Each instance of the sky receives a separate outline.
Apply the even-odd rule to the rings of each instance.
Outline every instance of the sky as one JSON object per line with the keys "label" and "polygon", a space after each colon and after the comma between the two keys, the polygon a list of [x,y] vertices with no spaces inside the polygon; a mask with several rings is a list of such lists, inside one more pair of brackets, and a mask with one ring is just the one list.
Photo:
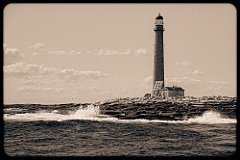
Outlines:
{"label": "sky", "polygon": [[101,101],[114,98],[135,97],[140,97],[152,92],[153,59],[155,38],[154,27],[154,20],[160,12],[164,19],[164,56],[165,86],[179,86],[185,90],[185,96],[194,96],[198,97],[206,95],[236,96],[236,24],[236,8],[230,4],[176,4],[158,3],[122,4],[118,3],[90,4],[86,3],[66,4],[12,4],[6,6],[4,10],[4,56],[3,76],[4,88],[4,104],[29,103],[54,104],[63,103],[84,103]]}

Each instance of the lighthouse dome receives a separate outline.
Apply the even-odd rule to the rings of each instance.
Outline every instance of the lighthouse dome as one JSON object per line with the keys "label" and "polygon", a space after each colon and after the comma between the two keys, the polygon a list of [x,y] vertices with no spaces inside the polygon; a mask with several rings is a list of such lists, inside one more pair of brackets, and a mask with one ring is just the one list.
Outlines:
{"label": "lighthouse dome", "polygon": [[160,14],[159,12],[159,15],[155,18],[158,19],[163,19],[163,18]]}

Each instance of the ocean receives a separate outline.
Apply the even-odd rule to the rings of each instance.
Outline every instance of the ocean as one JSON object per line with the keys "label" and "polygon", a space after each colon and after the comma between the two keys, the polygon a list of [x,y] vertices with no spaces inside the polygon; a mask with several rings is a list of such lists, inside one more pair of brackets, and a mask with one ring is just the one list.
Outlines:
{"label": "ocean", "polygon": [[102,156],[219,156],[223,157],[233,155],[236,151],[236,119],[223,117],[221,114],[215,111],[206,111],[201,116],[197,116],[186,120],[158,120],[136,119],[120,119],[106,115],[101,115],[98,107],[91,105],[86,106],[80,105],[53,105],[48,106],[28,104],[26,105],[4,105],[4,151],[9,156]]}

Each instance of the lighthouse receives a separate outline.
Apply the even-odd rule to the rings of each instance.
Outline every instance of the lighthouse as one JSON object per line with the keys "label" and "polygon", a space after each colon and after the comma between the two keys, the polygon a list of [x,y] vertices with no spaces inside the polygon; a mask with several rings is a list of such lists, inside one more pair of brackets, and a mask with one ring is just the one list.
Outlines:
{"label": "lighthouse", "polygon": [[155,41],[154,60],[154,64],[153,83],[153,94],[152,92],[153,97],[162,97],[163,99],[164,78],[164,58],[163,39],[163,30],[164,32],[163,23],[163,17],[159,14],[155,19],[155,29],[154,27],[155,35]]}

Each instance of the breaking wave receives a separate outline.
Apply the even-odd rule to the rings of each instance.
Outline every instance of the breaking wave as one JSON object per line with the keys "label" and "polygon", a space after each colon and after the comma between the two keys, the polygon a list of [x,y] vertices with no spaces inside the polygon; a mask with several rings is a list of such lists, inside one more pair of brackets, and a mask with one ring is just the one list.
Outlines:
{"label": "breaking wave", "polygon": [[76,112],[65,115],[61,114],[59,114],[57,110],[55,110],[49,113],[45,112],[28,113],[20,114],[14,114],[12,115],[8,114],[4,114],[4,120],[9,121],[56,121],[77,120],[85,120],[98,121],[105,122],[126,123],[160,123],[158,122],[165,123],[182,123],[189,124],[193,123],[206,124],[212,124],[233,123],[237,123],[236,119],[231,119],[222,117],[220,113],[213,111],[207,111],[205,112],[200,116],[188,119],[189,120],[178,120],[180,121],[172,120],[156,120],[138,119],[130,120],[124,119],[120,119],[106,115],[104,115],[100,114],[100,109],[97,107],[92,105],[88,105],[90,106],[84,108],[80,107]]}
{"label": "breaking wave", "polygon": [[224,118],[222,117],[220,113],[213,111],[208,111],[204,112],[202,116],[194,117],[196,118],[191,118],[186,121],[189,123],[200,123],[211,124],[226,123],[235,123],[237,122],[236,119]]}
{"label": "breaking wave", "polygon": [[57,109],[49,113],[47,112],[42,111],[34,113],[15,114],[14,115],[6,114],[4,116],[4,120],[8,120],[25,121],[41,121],[39,120],[46,121],[55,121],[74,120],[94,120],[98,117],[100,109],[91,105],[85,108],[80,107],[75,113],[71,113],[67,115],[59,114]]}

